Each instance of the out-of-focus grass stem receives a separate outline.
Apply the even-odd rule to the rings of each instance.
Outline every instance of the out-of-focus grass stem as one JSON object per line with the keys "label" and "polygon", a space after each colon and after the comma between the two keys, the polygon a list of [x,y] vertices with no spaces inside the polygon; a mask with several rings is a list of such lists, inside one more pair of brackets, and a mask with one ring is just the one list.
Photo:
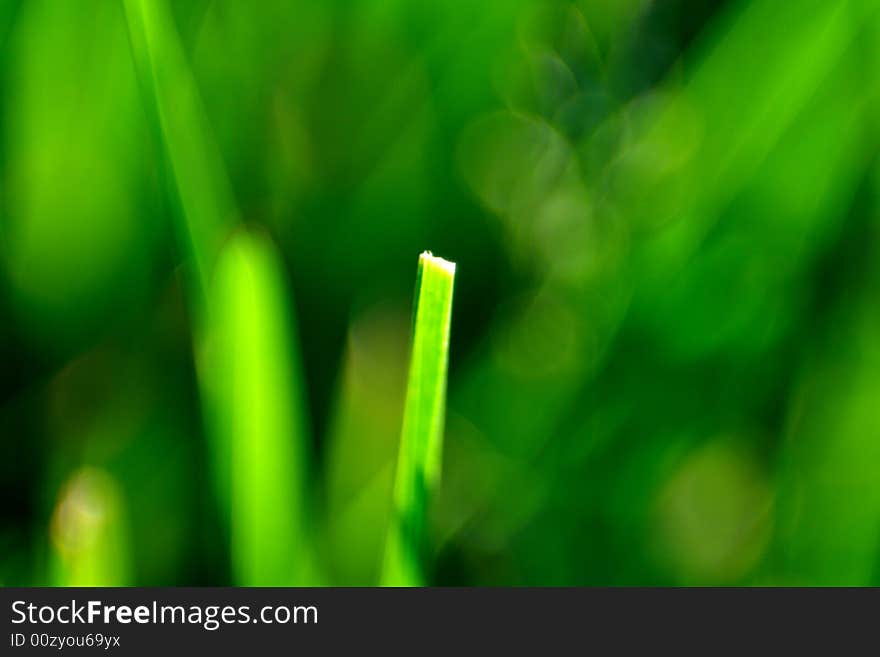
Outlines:
{"label": "out-of-focus grass stem", "polygon": [[171,173],[170,179],[179,203],[178,222],[181,238],[195,263],[190,302],[200,330],[196,341],[202,402],[211,443],[217,494],[228,522],[233,578],[238,585],[287,585],[316,583],[313,553],[307,525],[308,435],[293,314],[282,261],[269,237],[236,227],[238,214],[218,148],[211,135],[196,84],[164,0],[125,0],[132,49]]}
{"label": "out-of-focus grass stem", "polygon": [[237,212],[219,151],[211,136],[194,78],[188,65],[171,17],[163,0],[124,0],[133,54],[148,101],[148,109],[158,127],[180,205],[179,220],[180,231],[195,263],[196,275],[201,291],[206,291],[212,264],[223,239],[237,219]]}

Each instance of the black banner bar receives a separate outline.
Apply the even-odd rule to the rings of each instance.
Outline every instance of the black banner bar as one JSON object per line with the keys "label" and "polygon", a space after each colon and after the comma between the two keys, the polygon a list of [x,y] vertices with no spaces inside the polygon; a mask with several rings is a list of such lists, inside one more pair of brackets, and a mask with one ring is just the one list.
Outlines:
{"label": "black banner bar", "polygon": [[436,654],[439,649],[465,655],[478,648],[530,650],[538,654],[603,651],[694,649],[701,651],[812,648],[871,650],[880,596],[878,589],[508,589],[176,588],[41,588],[1,588],[4,626],[0,655],[21,655],[37,653],[131,655],[182,654],[237,654],[257,650],[256,654],[331,653],[353,649],[370,654],[380,651]]}

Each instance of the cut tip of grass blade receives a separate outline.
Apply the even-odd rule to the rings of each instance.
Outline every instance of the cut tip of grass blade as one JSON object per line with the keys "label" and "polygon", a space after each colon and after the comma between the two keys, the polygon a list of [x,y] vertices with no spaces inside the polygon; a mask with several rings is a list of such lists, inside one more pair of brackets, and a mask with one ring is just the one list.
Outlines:
{"label": "cut tip of grass blade", "polygon": [[447,380],[447,372],[453,286],[456,264],[424,251],[419,259],[414,307],[413,338],[394,492],[394,508],[388,535],[382,578],[383,585],[400,586],[423,584],[423,546],[428,504],[431,494],[439,482]]}
{"label": "cut tip of grass blade", "polygon": [[420,267],[427,266],[438,269],[450,277],[454,277],[456,269],[456,265],[455,263],[433,255],[431,251],[424,251],[420,256]]}

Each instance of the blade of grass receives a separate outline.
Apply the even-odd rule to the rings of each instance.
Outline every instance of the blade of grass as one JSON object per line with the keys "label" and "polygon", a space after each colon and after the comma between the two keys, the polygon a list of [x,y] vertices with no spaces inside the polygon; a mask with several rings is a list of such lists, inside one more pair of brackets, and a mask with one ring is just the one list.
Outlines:
{"label": "blade of grass", "polygon": [[[765,1],[733,3],[715,30],[708,32],[704,44],[696,48],[694,71],[683,87],[684,98],[700,122],[713,128],[703,132],[697,149],[683,167],[657,179],[657,188],[647,190],[641,211],[652,217],[661,212],[664,229],[645,242],[647,270],[641,275],[652,285],[644,285],[647,300],[669,285],[666,276],[688,260],[717,221],[724,207],[747,183],[814,96],[829,72],[846,57],[846,49],[855,36],[850,2],[831,3],[814,0],[798,4]],[[652,127],[653,139],[667,139],[676,134],[675,111],[666,108]],[[683,186],[675,204],[663,210],[653,205],[657,189],[666,189],[673,184]],[[787,25],[784,34],[773,30],[775,25]]]}
{"label": "blade of grass", "polygon": [[222,241],[239,217],[218,148],[212,136],[195,82],[166,3],[161,0],[124,0],[132,51],[147,101],[147,108],[160,135],[173,180],[172,185],[180,206],[180,229],[181,239],[195,263],[198,288],[205,293],[212,264]]}
{"label": "blade of grass", "polygon": [[314,551],[307,526],[308,434],[293,315],[281,260],[269,239],[240,231],[224,242],[240,218],[222,161],[205,115],[196,84],[166,4],[161,0],[124,0],[133,56],[140,72],[143,87],[171,173],[171,182],[179,202],[178,223],[181,240],[195,263],[189,301],[201,323],[197,343],[200,388],[213,454],[216,492],[229,527],[234,581],[241,586],[315,584]]}
{"label": "blade of grass", "polygon": [[370,586],[379,581],[382,558],[389,523],[399,440],[405,395],[412,326],[412,310],[382,301],[352,318],[334,403],[323,449],[324,459],[322,520],[326,539],[322,552],[333,565],[334,582],[345,586]]}
{"label": "blade of grass", "polygon": [[419,257],[414,308],[413,339],[394,493],[392,517],[386,542],[382,581],[384,586],[415,586],[424,584],[423,548],[427,511],[431,494],[439,482],[442,450],[452,298],[455,264],[436,257],[427,252]]}
{"label": "blade of grass", "polygon": [[215,447],[216,469],[227,483],[226,496],[232,520],[230,531],[233,574],[237,583],[249,586],[277,586],[315,584],[314,554],[311,548],[307,488],[309,454],[305,413],[299,403],[291,403],[303,397],[301,372],[295,350],[296,338],[280,259],[271,242],[259,235],[240,230],[220,254],[209,298],[209,319],[205,374]]}

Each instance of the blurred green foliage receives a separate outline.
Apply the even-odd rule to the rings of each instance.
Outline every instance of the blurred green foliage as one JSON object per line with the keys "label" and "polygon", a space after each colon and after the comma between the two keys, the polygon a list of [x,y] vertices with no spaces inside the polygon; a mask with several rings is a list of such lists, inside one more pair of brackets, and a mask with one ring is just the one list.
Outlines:
{"label": "blurred green foliage", "polygon": [[[0,0],[0,584],[109,583],[150,585],[315,582],[358,585],[378,583],[389,523],[409,357],[413,276],[416,255],[427,248],[457,263],[442,482],[429,508],[430,584],[880,584],[880,335],[878,210],[880,122],[880,4],[873,0],[682,0],[280,1]],[[248,518],[254,533],[236,534],[234,517]]]}

